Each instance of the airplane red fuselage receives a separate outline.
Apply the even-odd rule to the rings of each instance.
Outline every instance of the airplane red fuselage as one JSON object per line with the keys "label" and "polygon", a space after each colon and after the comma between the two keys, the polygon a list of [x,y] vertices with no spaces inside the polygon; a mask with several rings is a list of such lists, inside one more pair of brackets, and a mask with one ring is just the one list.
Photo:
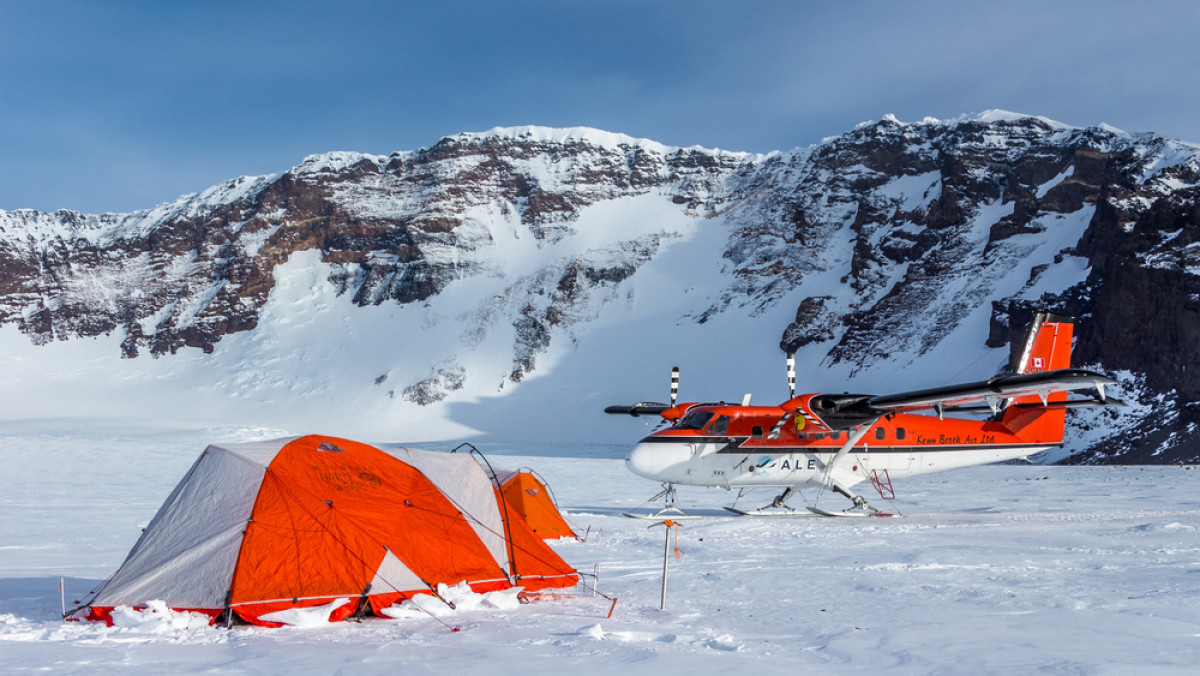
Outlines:
{"label": "airplane red fuselage", "polygon": [[[663,496],[672,505],[674,484],[737,488],[765,486],[786,488],[769,507],[784,510],[790,490],[813,486],[831,489],[854,501],[855,515],[878,513],[848,487],[869,479],[883,492],[892,479],[1026,457],[1062,444],[1067,409],[1125,405],[1107,397],[1104,389],[1118,383],[1110,376],[1070,366],[1073,319],[1040,310],[1035,313],[1012,369],[983,380],[880,395],[815,393],[796,396],[777,406],[676,403],[678,368],[672,371],[671,403],[644,402],[606,407],[605,413],[635,416],[658,415],[672,425],[643,438],[632,450],[625,463],[637,475],[664,483]],[[789,354],[789,392],[795,383]]]}

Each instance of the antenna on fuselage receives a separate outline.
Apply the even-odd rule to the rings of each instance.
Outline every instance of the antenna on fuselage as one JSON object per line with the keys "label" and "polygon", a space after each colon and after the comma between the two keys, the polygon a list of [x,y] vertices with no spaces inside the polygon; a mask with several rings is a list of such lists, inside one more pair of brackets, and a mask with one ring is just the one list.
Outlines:
{"label": "antenna on fuselage", "polygon": [[795,397],[795,360],[794,353],[788,352],[786,361],[787,365],[787,369],[789,393],[789,399]]}
{"label": "antenna on fuselage", "polygon": [[672,370],[670,396],[670,403],[673,407],[676,403],[679,387],[679,367],[675,366]]}

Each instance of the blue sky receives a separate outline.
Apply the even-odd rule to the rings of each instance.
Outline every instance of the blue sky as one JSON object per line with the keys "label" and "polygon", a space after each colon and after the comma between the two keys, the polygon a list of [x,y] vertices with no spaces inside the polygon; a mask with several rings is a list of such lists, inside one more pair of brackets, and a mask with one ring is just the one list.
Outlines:
{"label": "blue sky", "polygon": [[314,153],[346,149],[380,154],[429,146],[445,135],[511,125],[590,126],[667,143],[761,152],[809,145],[891,112],[903,120],[946,118],[993,108],[1043,115],[1075,126],[1105,124],[1200,142],[1200,3],[1194,2],[737,2],[622,0],[379,2],[155,2],[0,0],[0,209],[123,211],[146,208],[240,175],[280,172]]}

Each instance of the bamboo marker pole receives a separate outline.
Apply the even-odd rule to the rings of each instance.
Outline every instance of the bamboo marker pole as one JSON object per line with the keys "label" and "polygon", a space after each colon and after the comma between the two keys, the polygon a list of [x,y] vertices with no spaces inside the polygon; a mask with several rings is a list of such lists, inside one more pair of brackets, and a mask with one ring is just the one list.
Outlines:
{"label": "bamboo marker pole", "polygon": [[665,526],[665,532],[662,581],[660,604],[660,610],[665,610],[667,588],[668,568],[670,549],[670,544],[671,528],[679,526],[678,522],[670,520],[665,520],[659,523],[653,524],[648,528],[659,526]]}
{"label": "bamboo marker pole", "polygon": [[660,604],[660,610],[665,610],[667,589],[668,567],[669,557],[670,535],[671,531],[670,527],[671,521],[667,521],[663,523],[667,526],[664,530],[665,532],[662,581]]}

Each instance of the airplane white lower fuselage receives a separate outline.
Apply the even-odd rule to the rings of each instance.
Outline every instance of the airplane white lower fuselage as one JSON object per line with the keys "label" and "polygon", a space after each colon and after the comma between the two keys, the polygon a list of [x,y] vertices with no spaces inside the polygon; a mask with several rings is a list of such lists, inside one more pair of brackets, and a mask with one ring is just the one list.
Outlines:
{"label": "airplane white lower fuselage", "polygon": [[[672,484],[734,488],[755,487],[789,487],[801,489],[820,485],[837,448],[792,448],[747,446],[744,439],[681,441],[649,437],[634,447],[625,462],[629,470],[645,478]],[[830,478],[846,486],[869,480],[874,476],[896,479],[1021,458],[1052,448],[1055,444],[986,445],[937,448],[872,446],[868,445],[853,447],[835,466]]]}

